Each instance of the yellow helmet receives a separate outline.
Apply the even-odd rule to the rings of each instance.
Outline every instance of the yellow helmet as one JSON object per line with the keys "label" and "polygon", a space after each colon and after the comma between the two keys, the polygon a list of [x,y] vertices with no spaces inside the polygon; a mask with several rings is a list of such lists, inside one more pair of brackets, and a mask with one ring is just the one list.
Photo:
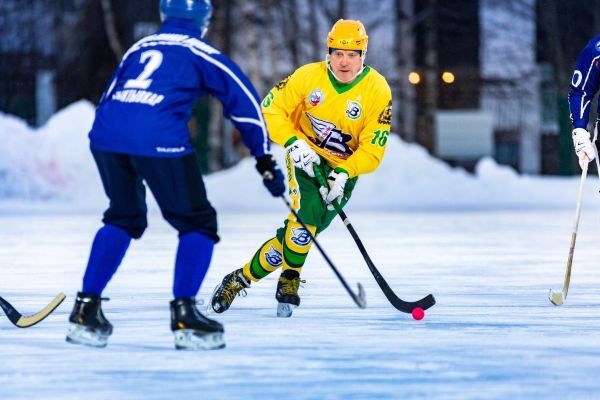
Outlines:
{"label": "yellow helmet", "polygon": [[365,29],[362,23],[357,20],[349,20],[339,19],[333,26],[327,37],[327,45],[329,49],[354,50],[360,50],[363,56],[366,53],[368,41],[368,37]]}

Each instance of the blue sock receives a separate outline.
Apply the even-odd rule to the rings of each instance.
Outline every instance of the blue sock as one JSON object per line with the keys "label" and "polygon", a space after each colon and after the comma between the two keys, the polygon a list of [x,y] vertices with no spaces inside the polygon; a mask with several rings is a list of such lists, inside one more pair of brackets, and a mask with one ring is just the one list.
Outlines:
{"label": "blue sock", "polygon": [[174,299],[194,297],[197,295],[210,263],[214,246],[214,241],[204,234],[197,232],[191,232],[180,235],[175,264],[175,268],[173,290]]}
{"label": "blue sock", "polygon": [[100,296],[102,292],[123,260],[131,240],[131,236],[124,230],[113,225],[106,224],[98,230],[93,242],[87,267],[83,280],[83,292]]}

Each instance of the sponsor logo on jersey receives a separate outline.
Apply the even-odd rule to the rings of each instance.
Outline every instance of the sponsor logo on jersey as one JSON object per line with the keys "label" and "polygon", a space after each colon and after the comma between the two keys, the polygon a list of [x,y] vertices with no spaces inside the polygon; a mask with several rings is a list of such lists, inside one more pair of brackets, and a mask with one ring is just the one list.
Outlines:
{"label": "sponsor logo on jersey", "polygon": [[362,114],[362,106],[357,102],[348,100],[347,104],[347,108],[345,112],[348,118],[352,120],[356,120],[360,118]]}
{"label": "sponsor logo on jersey", "polygon": [[343,132],[333,123],[314,117],[309,113],[305,113],[311,124],[311,128],[317,137],[308,137],[314,144],[334,155],[343,159],[346,159],[353,154],[353,150],[347,144],[352,138],[352,136]]}
{"label": "sponsor logo on jersey", "polygon": [[378,123],[386,125],[391,125],[392,111],[392,104],[391,100],[390,100],[387,106],[383,109],[379,115],[378,119]]}
{"label": "sponsor logo on jersey", "polygon": [[311,240],[311,237],[308,231],[303,228],[292,228],[292,234],[291,241],[298,246],[305,246],[309,244]]}
{"label": "sponsor logo on jersey", "polygon": [[269,251],[264,254],[266,260],[268,264],[274,267],[279,267],[282,263],[282,257],[281,253],[276,250],[273,246],[270,246],[270,247]]}
{"label": "sponsor logo on jersey", "polygon": [[156,147],[156,151],[160,153],[179,153],[185,151],[185,147],[184,146],[176,147],[162,147],[158,146],[160,147]]}
{"label": "sponsor logo on jersey", "polygon": [[315,89],[310,93],[308,101],[311,106],[316,106],[320,104],[323,100],[324,95],[320,89]]}
{"label": "sponsor logo on jersey", "polygon": [[143,104],[151,106],[154,106],[160,103],[164,100],[164,96],[156,93],[144,90],[137,90],[128,89],[124,90],[120,90],[113,94],[111,98],[113,100],[125,103],[134,103]]}
{"label": "sponsor logo on jersey", "polygon": [[595,44],[595,49],[598,51],[600,51],[600,41]]}

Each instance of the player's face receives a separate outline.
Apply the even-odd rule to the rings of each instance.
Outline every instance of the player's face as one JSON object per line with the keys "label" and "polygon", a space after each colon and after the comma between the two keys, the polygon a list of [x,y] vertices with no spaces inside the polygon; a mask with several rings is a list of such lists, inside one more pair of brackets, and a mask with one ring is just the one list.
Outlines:
{"label": "player's face", "polygon": [[362,67],[362,60],[360,55],[358,52],[349,50],[333,50],[330,55],[330,65],[331,69],[337,78],[343,83],[349,83],[354,80]]}

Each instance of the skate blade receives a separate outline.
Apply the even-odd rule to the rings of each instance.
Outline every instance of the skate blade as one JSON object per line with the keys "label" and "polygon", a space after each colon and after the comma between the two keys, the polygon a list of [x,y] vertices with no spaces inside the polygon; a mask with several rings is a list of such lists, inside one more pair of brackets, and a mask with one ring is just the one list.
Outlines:
{"label": "skate blade", "polygon": [[194,330],[186,329],[174,331],[175,348],[179,350],[211,350],[224,348],[226,346],[224,340],[222,332],[211,333],[207,334],[197,334]]}
{"label": "skate blade", "polygon": [[285,303],[278,303],[277,312],[277,317],[287,318],[292,316],[293,310],[298,307],[297,306],[293,304]]}
{"label": "skate blade", "polygon": [[108,335],[104,335],[93,332],[86,328],[80,325],[75,324],[71,324],[69,328],[68,332],[66,336],[66,341],[70,343],[83,345],[100,348],[106,347],[108,338]]}
{"label": "skate blade", "polygon": [[206,315],[216,314],[220,314],[226,311],[228,309],[219,304],[217,304],[217,308],[215,308],[211,300],[211,303],[208,304],[206,308]]}

